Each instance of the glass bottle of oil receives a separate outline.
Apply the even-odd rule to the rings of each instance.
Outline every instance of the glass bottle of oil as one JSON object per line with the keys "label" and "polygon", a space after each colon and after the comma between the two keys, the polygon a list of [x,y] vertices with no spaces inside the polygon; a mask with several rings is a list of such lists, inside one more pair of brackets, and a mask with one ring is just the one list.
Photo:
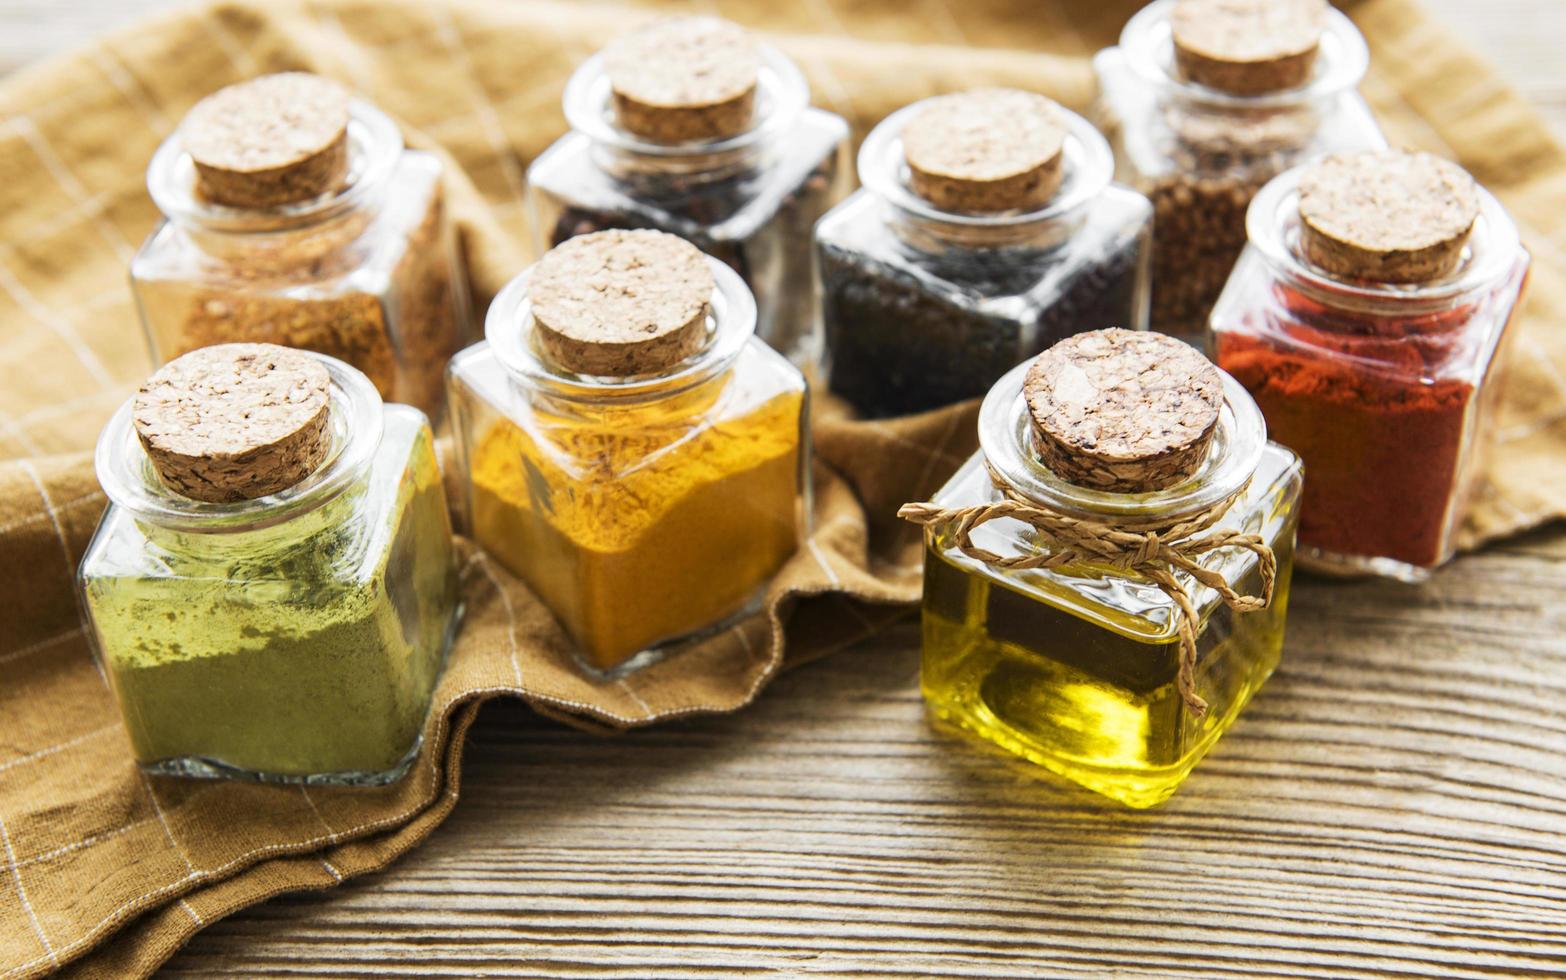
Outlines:
{"label": "glass bottle of oil", "polygon": [[[1136,521],[1198,513],[1237,493],[1239,497],[1211,530],[1237,529],[1259,535],[1277,558],[1276,584],[1267,609],[1243,613],[1228,608],[1216,592],[1177,572],[1198,613],[1195,690],[1208,706],[1200,716],[1183,701],[1177,682],[1180,659],[1178,606],[1152,580],[1105,563],[1029,569],[1001,569],[964,553],[952,528],[933,527],[927,534],[923,613],[922,689],[933,716],[1131,807],[1150,807],[1168,798],[1236,718],[1278,663],[1282,644],[1302,469],[1293,452],[1267,441],[1262,416],[1242,387],[1221,372],[1221,402],[1210,442],[1195,471],[1166,488],[1143,492],[1105,491],[1070,482],[1043,464],[1023,388],[1030,365],[1024,363],[999,380],[982,404],[979,450],[935,496],[934,505],[958,509],[1002,500],[997,484],[1059,513],[1095,521]],[[981,524],[971,531],[972,545],[1004,557],[1038,554],[1037,531],[1020,521],[1004,517]],[[1242,549],[1222,549],[1201,559],[1243,595],[1262,594],[1259,558]]]}

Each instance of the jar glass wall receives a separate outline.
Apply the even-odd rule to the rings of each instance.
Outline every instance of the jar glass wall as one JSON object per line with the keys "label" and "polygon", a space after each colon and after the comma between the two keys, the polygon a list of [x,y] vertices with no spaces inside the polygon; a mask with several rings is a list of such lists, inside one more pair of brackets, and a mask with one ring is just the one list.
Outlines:
{"label": "jar glass wall", "polygon": [[425,415],[407,406],[384,405],[362,373],[325,358],[332,377],[332,453],[313,475],[289,490],[254,500],[223,504],[194,502],[164,487],[132,430],[130,402],[120,410],[99,440],[96,468],[111,503],[80,566],[80,589],[96,650],[120,707],[137,763],[157,773],[316,783],[384,783],[402,776],[417,753],[424,721],[459,614],[454,552],[444,492]]}
{"label": "jar glass wall", "polygon": [[[1176,684],[1180,655],[1177,605],[1150,580],[1105,564],[1075,564],[1056,569],[1001,570],[964,554],[950,529],[927,532],[923,622],[922,690],[934,716],[1133,808],[1166,800],[1235,720],[1278,663],[1282,647],[1301,474],[1299,459],[1266,439],[1260,413],[1238,383],[1224,378],[1225,402],[1209,456],[1197,474],[1166,490],[1136,495],[1093,491],[1067,484],[1046,469],[1035,453],[1022,392],[1026,364],[1006,375],[985,399],[980,421],[981,448],[934,497],[937,507],[968,507],[1001,501],[989,469],[1019,493],[1066,513],[1097,521],[1194,514],[1245,488],[1213,530],[1235,529],[1260,535],[1278,559],[1272,603],[1263,611],[1236,614],[1212,591],[1179,572],[1198,612],[1196,691],[1209,705],[1199,718],[1185,704]],[[1035,531],[1006,517],[973,528],[973,544],[1005,557],[1037,553]],[[1225,548],[1201,561],[1244,594],[1261,593],[1260,565],[1248,551]]]}
{"label": "jar glass wall", "polygon": [[1458,268],[1447,277],[1421,284],[1401,285],[1336,279],[1304,259],[1300,241],[1298,190],[1300,170],[1279,176],[1256,197],[1249,215],[1250,242],[1211,318],[1212,344],[1219,365],[1246,386],[1260,405],[1274,437],[1300,454],[1309,472],[1299,533],[1301,565],[1328,572],[1381,574],[1408,580],[1420,579],[1453,554],[1455,534],[1483,477],[1485,454],[1493,441],[1508,325],[1516,312],[1531,262],[1512,220],[1493,196],[1480,190],[1480,212]]}
{"label": "jar glass wall", "polygon": [[807,83],[792,62],[778,51],[762,45],[754,125],[736,136],[708,142],[663,144],[641,139],[616,125],[602,54],[591,57],[573,74],[564,94],[564,109],[573,130],[535,158],[528,171],[528,199],[536,254],[574,236],[604,229],[655,229],[678,235],[735,269],[752,291],[757,305],[757,336],[806,371],[813,371],[822,352],[810,272],[810,232],[818,219],[847,193],[852,177],[848,162],[848,125],[840,116],[809,106]]}
{"label": "jar glass wall", "polygon": [[1009,368],[1075,332],[1106,327],[1145,328],[1147,320],[1147,242],[1152,211],[1143,195],[1112,183],[1113,160],[1105,140],[1081,117],[1059,109],[1067,121],[1061,187],[1047,206],[1030,212],[962,213],[943,211],[915,194],[909,186],[900,133],[926,103],[915,103],[886,118],[867,138],[858,157],[863,188],[821,220],[815,235],[830,390],[871,417],[908,414],[982,396]]}
{"label": "jar glass wall", "polygon": [[749,292],[732,269],[709,257],[716,284],[704,346],[668,371],[620,379],[563,373],[549,365],[535,346],[525,271],[493,303],[487,322],[488,340],[458,355],[451,367],[452,408],[467,489],[467,515],[472,534],[491,556],[526,583],[554,613],[588,672],[619,674],[680,650],[692,640],[720,631],[757,607],[768,582],[801,543],[809,515],[807,398],[800,371],[754,337],[755,311]]}
{"label": "jar glass wall", "polygon": [[195,166],[177,131],[157,151],[148,169],[148,190],[166,217],[133,259],[130,278],[155,362],[161,364],[195,348],[230,342],[270,343],[311,350],[342,359],[367,374],[385,400],[410,404],[436,416],[444,410],[443,376],[445,361],[471,339],[468,293],[441,187],[442,165],[433,154],[405,149],[395,124],[372,105],[354,101],[348,131],[349,173],[341,189],[301,203],[265,208],[238,208],[212,204],[198,193]]}
{"label": "jar glass wall", "polygon": [[1155,210],[1152,252],[1151,327],[1198,345],[1204,340],[1207,317],[1245,243],[1245,211],[1252,197],[1268,180],[1295,165],[1325,153],[1385,147],[1385,140],[1368,106],[1355,89],[1368,66],[1368,51],[1357,29],[1341,12],[1329,10],[1311,79],[1298,88],[1252,96],[1229,95],[1179,77],[1169,21],[1176,0],[1155,0],[1127,22],[1118,45],[1099,52],[1093,61],[1101,92],[1094,117],[1113,145],[1119,180],[1149,196]]}

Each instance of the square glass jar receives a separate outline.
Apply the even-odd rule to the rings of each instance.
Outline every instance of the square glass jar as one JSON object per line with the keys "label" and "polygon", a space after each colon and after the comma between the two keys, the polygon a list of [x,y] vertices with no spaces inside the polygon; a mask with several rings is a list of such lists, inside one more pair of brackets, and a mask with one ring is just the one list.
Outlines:
{"label": "square glass jar", "polygon": [[1061,109],[1069,131],[1062,152],[1063,185],[1046,207],[1031,212],[961,213],[945,211],[917,196],[907,185],[900,133],[926,103],[904,107],[878,125],[862,146],[858,159],[862,188],[822,219],[815,234],[829,389],[869,418],[909,414],[983,396],[1004,372],[1074,332],[1107,327],[1146,328],[1148,241],[1153,208],[1141,194],[1111,182],[1113,163],[1107,143],[1085,119]]}
{"label": "square glass jar", "polygon": [[756,335],[809,374],[813,372],[822,352],[811,279],[811,231],[817,220],[846,195],[852,178],[848,163],[849,124],[837,115],[808,105],[808,86],[795,65],[776,49],[760,44],[761,62],[756,95],[756,121],[749,130],[729,138],[705,142],[662,144],[643,139],[615,125],[609,82],[601,53],[586,60],[572,76],[564,93],[564,111],[573,129],[534,159],[527,172],[529,213],[536,255],[576,235],[607,229],[655,229],[680,236],[733,268],[752,291],[757,307]]}
{"label": "square glass jar", "polygon": [[1300,454],[1308,470],[1299,535],[1301,567],[1336,574],[1377,574],[1407,581],[1421,580],[1454,554],[1456,534],[1483,479],[1486,458],[1494,440],[1510,325],[1519,307],[1531,260],[1514,223],[1494,196],[1479,188],[1480,211],[1457,270],[1433,282],[1408,285],[1337,279],[1307,260],[1300,245],[1299,168],[1278,177],[1257,195],[1249,211],[1249,243],[1211,317],[1211,343],[1218,365],[1242,383],[1260,405],[1273,437]]}
{"label": "square glass jar", "polygon": [[526,271],[499,293],[487,317],[487,341],[462,352],[452,363],[450,386],[469,530],[489,555],[525,582],[552,612],[572,643],[577,660],[590,676],[621,676],[726,628],[758,607],[769,582],[804,539],[810,514],[807,386],[800,371],[754,336],[755,306],[741,279],[724,264],[708,256],[716,283],[702,349],[665,372],[616,379],[560,372],[542,356],[534,341]]}
{"label": "square glass jar", "polygon": [[1311,79],[1298,88],[1250,96],[1233,95],[1183,79],[1176,66],[1170,19],[1176,0],[1154,0],[1129,20],[1117,45],[1100,51],[1093,60],[1100,94],[1093,116],[1113,147],[1119,180],[1147,195],[1155,209],[1151,265],[1151,327],[1199,346],[1205,339],[1206,319],[1245,243],[1245,213],[1252,196],[1270,179],[1297,164],[1327,153],[1384,147],[1387,143],[1369,107],[1356,90],[1370,60],[1364,40],[1350,20],[1335,9],[1329,10]]}
{"label": "square glass jar", "polygon": [[381,784],[403,776],[418,753],[423,726],[460,613],[454,550],[446,501],[427,418],[411,406],[383,405],[367,378],[341,362],[323,357],[332,378],[330,456],[315,472],[293,488],[256,500],[219,504],[189,500],[162,485],[132,429],[129,401],[99,438],[97,472],[111,502],[79,567],[79,587],[95,648],[119,705],[136,760],[146,770],[160,774],[306,783]]}
{"label": "square glass jar", "polygon": [[[1216,592],[1177,572],[1198,613],[1195,687],[1209,709],[1199,718],[1187,707],[1177,686],[1180,653],[1177,604],[1153,582],[1105,563],[1021,570],[995,568],[964,553],[949,529],[930,529],[926,536],[921,687],[934,717],[1133,808],[1150,807],[1168,798],[1235,720],[1277,665],[1282,650],[1302,469],[1294,453],[1267,441],[1261,414],[1240,385],[1224,377],[1225,402],[1209,455],[1198,473],[1165,491],[1121,495],[1076,487],[1055,477],[1037,458],[1021,389],[1028,365],[1021,365],[998,382],[980,409],[980,449],[937,494],[933,504],[954,509],[1000,502],[991,471],[1011,488],[1058,511],[1094,520],[1181,517],[1240,493],[1213,530],[1235,529],[1260,535],[1278,559],[1272,603],[1262,611],[1239,613],[1226,606]],[[972,544],[1004,557],[1037,554],[1035,531],[1019,521],[1001,517],[973,528]],[[1261,594],[1260,565],[1249,551],[1226,549],[1206,555],[1201,565],[1222,575],[1240,594]]]}
{"label": "square glass jar", "polygon": [[384,399],[412,405],[437,418],[444,410],[444,368],[450,357],[473,339],[467,284],[445,207],[440,160],[430,153],[405,149],[395,123],[377,108],[357,99],[350,104],[347,178],[341,189],[301,203],[269,208],[240,208],[215,205],[198,194],[195,166],[177,131],[156,151],[148,171],[148,189],[165,217],[132,260],[130,279],[155,363],[161,364],[196,348],[231,342],[269,343],[311,350],[344,360],[369,376]]}

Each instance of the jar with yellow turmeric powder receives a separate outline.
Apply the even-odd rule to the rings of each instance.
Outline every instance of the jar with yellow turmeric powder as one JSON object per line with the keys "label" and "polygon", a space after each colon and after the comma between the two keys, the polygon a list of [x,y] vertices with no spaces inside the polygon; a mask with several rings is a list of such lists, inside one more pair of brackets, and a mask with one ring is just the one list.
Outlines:
{"label": "jar with yellow turmeric powder", "polygon": [[487,314],[487,340],[457,355],[450,372],[451,408],[468,488],[468,517],[473,535],[494,559],[525,581],[553,612],[587,669],[618,674],[677,651],[690,640],[723,629],[758,604],[767,584],[798,546],[808,518],[807,395],[802,373],[755,337],[756,303],[737,273],[679,238],[662,232],[613,230],[582,235],[557,246],[500,292]]}

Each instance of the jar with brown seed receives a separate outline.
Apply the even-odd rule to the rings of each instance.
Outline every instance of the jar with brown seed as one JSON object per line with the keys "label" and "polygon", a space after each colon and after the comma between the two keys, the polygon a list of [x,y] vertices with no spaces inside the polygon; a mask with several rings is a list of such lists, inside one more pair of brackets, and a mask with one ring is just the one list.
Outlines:
{"label": "jar with brown seed", "polygon": [[1368,49],[1353,23],[1322,0],[1156,0],[1128,21],[1118,45],[1099,52],[1094,62],[1101,92],[1095,118],[1114,146],[1118,179],[1146,193],[1154,205],[1151,327],[1200,346],[1207,318],[1246,240],[1245,219],[1250,198],[1273,176],[1324,153],[1385,147],[1380,128],[1356,88],[1368,66]]}
{"label": "jar with brown seed", "polygon": [[435,155],[405,148],[397,125],[377,108],[322,76],[285,72],[230,86],[199,102],[154,155],[147,172],[148,190],[165,217],[132,261],[131,280],[155,362],[163,363],[197,348],[228,342],[260,342],[311,350],[345,360],[368,376],[385,400],[410,404],[438,417],[444,406],[444,364],[471,338],[467,288],[441,188],[443,166]]}

